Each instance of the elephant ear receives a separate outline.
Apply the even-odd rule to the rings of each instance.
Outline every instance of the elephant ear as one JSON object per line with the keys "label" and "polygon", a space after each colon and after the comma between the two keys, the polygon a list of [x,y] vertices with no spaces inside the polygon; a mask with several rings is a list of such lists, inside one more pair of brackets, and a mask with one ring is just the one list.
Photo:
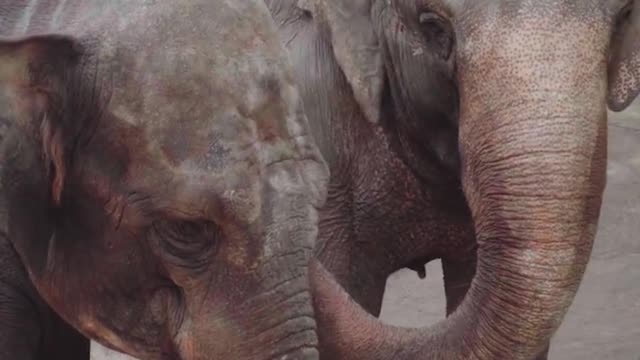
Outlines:
{"label": "elephant ear", "polygon": [[625,20],[619,27],[614,35],[612,45],[612,53],[609,62],[609,83],[608,100],[609,108],[614,111],[621,111],[628,107],[633,100],[637,97],[640,92],[640,0],[635,0]]}
{"label": "elephant ear", "polygon": [[[47,168],[51,181],[51,194],[54,205],[59,203],[65,176],[64,143],[62,132],[63,125],[56,113],[62,110],[60,98],[64,96],[64,90],[66,78],[65,73],[78,59],[80,53],[78,44],[74,39],[59,35],[42,35],[19,38],[0,38],[0,96],[4,96],[9,109],[0,109],[6,115],[10,115],[18,122],[25,122],[27,126],[40,126],[39,130],[42,138],[43,154],[48,164]],[[31,119],[41,119],[41,123],[31,123]]]}
{"label": "elephant ear", "polygon": [[372,0],[299,0],[299,6],[311,12],[317,18],[323,19],[329,27],[334,55],[352,89],[356,100],[369,121],[377,124],[380,114],[381,96],[384,82],[382,58],[378,39],[371,21]]}

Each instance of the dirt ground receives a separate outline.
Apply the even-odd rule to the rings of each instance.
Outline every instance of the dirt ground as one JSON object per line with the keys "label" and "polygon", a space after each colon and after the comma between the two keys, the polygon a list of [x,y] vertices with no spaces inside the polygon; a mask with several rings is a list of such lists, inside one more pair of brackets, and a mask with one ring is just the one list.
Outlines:
{"label": "dirt ground", "polygon": [[[591,260],[576,298],[561,327],[552,340],[550,360],[606,359],[611,360],[640,360],[640,100],[622,114],[610,114],[608,180],[597,238]],[[427,265],[427,278],[421,281],[414,272],[402,271],[395,274],[390,278],[385,296],[381,318],[388,323],[407,326],[422,326],[432,324],[444,317],[444,298],[440,262],[434,262]],[[112,353],[99,346],[92,346],[92,360],[123,360],[132,358]]]}

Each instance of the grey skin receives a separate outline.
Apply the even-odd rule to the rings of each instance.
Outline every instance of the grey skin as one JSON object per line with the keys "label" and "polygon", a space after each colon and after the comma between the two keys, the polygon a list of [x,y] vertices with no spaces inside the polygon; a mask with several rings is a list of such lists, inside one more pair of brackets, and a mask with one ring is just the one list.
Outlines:
{"label": "grey skin", "polygon": [[[313,134],[331,170],[328,201],[320,213],[319,237],[312,277],[322,359],[546,359],[549,341],[573,300],[587,264],[597,226],[605,180],[607,149],[607,105],[616,112],[625,108],[640,91],[640,1],[612,0],[538,0],[534,1],[464,0],[266,0],[288,49]],[[404,267],[419,269],[425,262],[442,258],[448,318],[426,329],[405,329],[386,326],[377,321],[388,275]]]}
{"label": "grey skin", "polygon": [[317,234],[317,209],[324,201],[328,168],[309,135],[306,117],[275,27],[262,0],[118,0],[45,1],[3,1],[0,5],[0,121],[3,132],[0,155],[0,358],[16,360],[89,359],[88,338],[141,359],[318,359],[317,338],[306,266]]}

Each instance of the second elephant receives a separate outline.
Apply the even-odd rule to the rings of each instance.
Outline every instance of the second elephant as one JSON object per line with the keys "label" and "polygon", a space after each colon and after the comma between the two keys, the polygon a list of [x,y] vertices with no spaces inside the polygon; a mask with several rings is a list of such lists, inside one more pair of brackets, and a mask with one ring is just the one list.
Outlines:
{"label": "second elephant", "polygon": [[[636,96],[640,88],[640,1],[617,0],[465,1],[369,0],[265,0],[280,28],[281,41],[286,44],[314,136],[332,171],[328,200],[321,212],[316,271],[316,312],[319,317],[321,353],[326,359],[545,359],[549,342],[573,300],[588,261],[596,231],[605,183],[607,128],[607,103],[612,110],[623,110]],[[383,326],[370,315],[379,315],[387,276],[401,268],[418,266],[436,258],[442,259],[449,318],[429,329],[400,329]]]}

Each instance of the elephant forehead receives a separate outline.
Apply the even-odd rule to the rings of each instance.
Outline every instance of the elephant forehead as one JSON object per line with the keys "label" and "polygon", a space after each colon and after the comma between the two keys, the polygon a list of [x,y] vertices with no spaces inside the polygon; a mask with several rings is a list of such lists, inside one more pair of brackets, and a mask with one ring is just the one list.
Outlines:
{"label": "elephant forehead", "polygon": [[[594,71],[603,65],[601,61],[607,51],[607,39],[610,34],[610,19],[604,16],[604,12],[600,9],[591,8],[587,16],[587,4],[581,7],[586,12],[579,14],[566,14],[558,9],[560,1],[555,2],[555,7],[545,2],[546,7],[541,4],[538,8],[528,11],[523,1],[517,5],[510,5],[502,8],[499,4],[484,8],[484,16],[480,16],[472,22],[467,23],[460,40],[460,62],[465,66],[479,66],[486,70],[497,69],[509,73],[514,81],[525,81],[529,79],[546,80],[553,84],[558,82],[556,76],[563,75],[569,78],[579,78],[574,74],[570,74],[566,71],[583,72]],[[582,59],[588,61],[588,66],[578,67],[570,67],[566,65]],[[550,67],[562,69],[557,71]],[[477,78],[483,77],[479,73]]]}
{"label": "elephant forehead", "polygon": [[[301,135],[303,128],[299,97],[283,61],[277,37],[267,35],[275,34],[267,21],[260,21],[260,16],[252,18],[243,14],[242,19],[231,20],[193,16],[187,21],[178,21],[182,13],[191,14],[188,10],[181,10],[166,16],[162,13],[151,17],[149,21],[127,25],[128,35],[106,39],[99,48],[100,57],[108,61],[112,85],[111,108],[116,117],[144,129],[149,141],[159,147],[172,165],[211,171],[224,169],[240,161],[247,161],[257,164],[266,164],[294,156],[295,138]],[[262,8],[247,6],[252,2],[245,1],[228,8],[225,12],[243,11],[262,15]]]}
{"label": "elephant forehead", "polygon": [[[304,116],[298,108],[296,89],[290,85],[286,85],[293,96],[285,96],[281,90],[275,92],[257,82],[247,88],[246,94],[243,98],[231,96],[222,89],[216,89],[205,96],[199,96],[196,88],[193,95],[175,96],[152,90],[145,97],[153,100],[143,105],[142,109],[128,99],[114,99],[113,113],[117,119],[136,126],[146,138],[146,143],[150,144],[154,155],[162,158],[172,167],[186,171],[199,171],[216,174],[229,173],[236,169],[263,168],[280,161],[302,157],[305,143],[303,126]],[[279,78],[272,78],[273,82],[280,83]]]}
{"label": "elephant forehead", "polygon": [[565,10],[574,10],[588,7],[589,8],[616,0],[532,0],[521,0],[515,1],[501,0],[497,1],[493,0],[483,0],[479,1],[469,0],[445,0],[445,2],[452,6],[457,8],[468,7],[475,7],[476,5],[480,7],[488,7],[504,9],[511,11],[517,11],[525,9],[537,11],[539,10],[546,11],[549,9],[560,6]]}
{"label": "elephant forehead", "polygon": [[[98,69],[84,69],[101,75],[99,85],[109,89],[108,112],[125,128],[138,128],[136,139],[127,138],[124,145],[132,148],[127,180],[145,189],[167,187],[168,180],[177,193],[166,197],[181,200],[184,208],[207,207],[210,199],[223,196],[227,205],[251,220],[259,211],[263,189],[304,192],[303,181],[295,170],[299,159],[321,161],[316,148],[306,133],[306,121],[297,89],[294,84],[273,22],[264,3],[257,0],[197,0],[178,3],[166,1],[151,1],[149,6],[129,6],[127,14],[113,21],[112,31],[100,35],[87,46]],[[287,169],[282,171],[266,171],[275,168]],[[285,166],[271,166],[286,162]]]}

